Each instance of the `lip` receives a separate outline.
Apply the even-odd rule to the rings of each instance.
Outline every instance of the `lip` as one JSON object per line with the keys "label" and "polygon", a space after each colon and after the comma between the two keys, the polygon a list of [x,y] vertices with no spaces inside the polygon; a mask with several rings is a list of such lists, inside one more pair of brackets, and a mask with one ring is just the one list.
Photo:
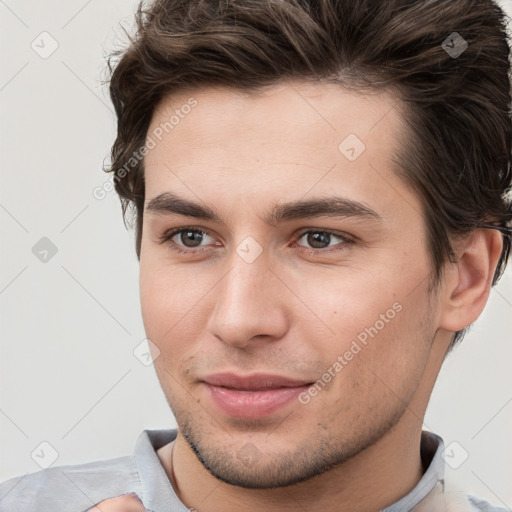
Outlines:
{"label": "lip", "polygon": [[243,376],[231,373],[220,373],[207,376],[202,380],[209,398],[220,411],[231,417],[245,419],[253,419],[267,417],[278,411],[310,386],[312,382],[294,379],[282,376],[269,374],[256,374]]}
{"label": "lip", "polygon": [[287,387],[297,387],[312,384],[309,381],[294,379],[279,375],[259,373],[245,376],[232,373],[216,373],[208,376],[202,379],[205,383],[215,386],[248,391],[268,390]]}

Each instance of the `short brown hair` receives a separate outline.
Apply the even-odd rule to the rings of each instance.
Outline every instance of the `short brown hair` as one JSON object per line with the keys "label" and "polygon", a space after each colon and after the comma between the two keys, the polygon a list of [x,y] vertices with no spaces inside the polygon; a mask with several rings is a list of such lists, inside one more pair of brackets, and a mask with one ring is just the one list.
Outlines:
{"label": "short brown hair", "polygon": [[[143,159],[133,159],[132,154],[144,145],[153,112],[164,96],[179,91],[210,86],[224,86],[251,93],[285,80],[306,79],[334,82],[357,91],[387,89],[399,92],[409,136],[401,144],[401,153],[395,156],[399,175],[422,199],[427,232],[427,242],[432,263],[432,283],[439,283],[446,261],[454,262],[453,240],[481,227],[502,231],[504,247],[491,284],[496,284],[506,266],[512,240],[510,191],[512,174],[511,156],[512,147],[510,56],[505,13],[491,0],[159,0],[144,6],[142,0],[136,11],[136,32],[127,48],[113,52],[109,58],[110,92],[118,120],[118,133],[111,152],[111,165],[104,170],[114,173],[115,188],[121,199],[124,219],[130,205],[136,221],[136,251],[139,259],[145,194]],[[455,333],[451,347],[462,338],[465,330]]]}

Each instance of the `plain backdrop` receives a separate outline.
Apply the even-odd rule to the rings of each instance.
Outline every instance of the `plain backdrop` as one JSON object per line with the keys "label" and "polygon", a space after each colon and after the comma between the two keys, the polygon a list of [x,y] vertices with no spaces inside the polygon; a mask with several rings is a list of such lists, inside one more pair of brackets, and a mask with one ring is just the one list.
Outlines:
{"label": "plain backdrop", "polygon": [[[52,1],[0,0],[2,59],[0,74],[2,180],[0,188],[1,263],[0,290],[1,323],[0,392],[0,481],[41,468],[34,453],[55,458],[54,465],[73,464],[130,454],[141,430],[176,426],[151,365],[146,367],[133,353],[145,337],[138,298],[138,265],[135,253],[133,232],[124,228],[119,201],[114,191],[101,200],[95,199],[91,191],[108,179],[101,169],[115,136],[115,116],[102,80],[105,76],[105,57],[114,45],[125,40],[120,25],[131,27],[134,0],[85,0]],[[443,436],[452,467],[446,468],[474,493],[496,504],[512,508],[512,377],[511,364],[512,272],[510,266],[498,286],[492,290],[486,310],[459,347],[447,359],[438,380],[425,419],[425,427]],[[512,15],[512,1],[501,2]]]}

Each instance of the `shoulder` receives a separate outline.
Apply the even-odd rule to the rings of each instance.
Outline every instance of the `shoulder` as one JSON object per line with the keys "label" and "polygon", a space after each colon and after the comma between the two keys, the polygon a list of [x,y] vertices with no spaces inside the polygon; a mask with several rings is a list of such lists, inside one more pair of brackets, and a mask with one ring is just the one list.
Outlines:
{"label": "shoulder", "polygon": [[27,512],[35,510],[34,505],[53,512],[58,512],[69,510],[80,512],[90,509],[97,503],[106,499],[130,492],[142,492],[136,464],[133,456],[124,456],[111,459],[73,465],[67,465],[52,467],[10,479],[0,483],[0,512]]}
{"label": "shoulder", "polygon": [[470,494],[468,494],[467,498],[469,502],[473,507],[476,512],[508,512],[509,509],[492,505],[486,501],[478,498]]}
{"label": "shoulder", "polygon": [[468,491],[466,486],[462,485],[461,481],[448,478],[449,479],[444,480],[444,496],[447,512],[508,512],[509,509],[495,506],[484,500],[476,497]]}
{"label": "shoulder", "polygon": [[[510,509],[495,506],[482,499],[477,498],[468,491],[466,485],[461,485],[459,481],[455,481],[451,478],[447,479],[444,478],[439,480],[430,493],[417,505],[413,508],[411,512],[491,512],[510,512]],[[399,510],[406,510],[403,507]]]}

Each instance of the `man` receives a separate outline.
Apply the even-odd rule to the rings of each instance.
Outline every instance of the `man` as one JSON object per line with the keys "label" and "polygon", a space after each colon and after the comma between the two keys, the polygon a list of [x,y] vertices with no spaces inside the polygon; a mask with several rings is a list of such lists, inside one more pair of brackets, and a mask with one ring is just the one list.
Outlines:
{"label": "man", "polygon": [[208,2],[163,0],[137,10],[138,33],[112,70],[111,94],[118,118],[118,135],[112,150],[111,172],[125,212],[132,205],[136,221],[142,314],[159,381],[178,424],[178,430],[143,431],[134,456],[50,469],[3,483],[0,510],[196,511],[201,512],[316,510],[329,511],[503,511],[444,480],[443,440],[421,428],[426,408],[444,358],[481,313],[506,264],[512,239],[510,198],[512,133],[509,66],[504,13],[490,0],[345,1],[263,0]]}

